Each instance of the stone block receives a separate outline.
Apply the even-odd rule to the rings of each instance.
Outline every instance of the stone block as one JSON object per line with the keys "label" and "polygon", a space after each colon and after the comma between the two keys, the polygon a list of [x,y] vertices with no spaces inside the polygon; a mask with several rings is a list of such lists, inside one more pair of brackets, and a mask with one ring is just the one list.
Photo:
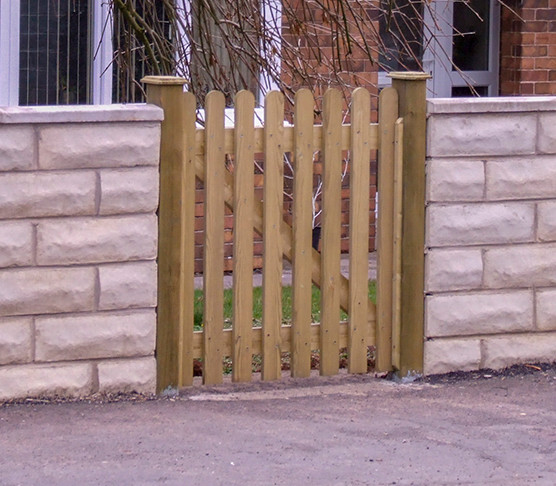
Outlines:
{"label": "stone block", "polygon": [[425,287],[427,292],[442,291],[451,291],[469,289],[481,289],[483,268],[482,259],[482,254],[480,249],[465,249],[461,250],[445,249],[432,249],[426,256],[426,283]]}
{"label": "stone block", "polygon": [[451,160],[439,159],[433,159],[427,162],[427,201],[480,201],[483,199],[485,183],[484,165],[482,161]]}
{"label": "stone block", "polygon": [[104,361],[98,363],[99,387],[99,391],[104,393],[133,392],[148,394],[153,394],[156,390],[156,361],[153,356],[148,358]]}
{"label": "stone block", "polygon": [[426,243],[428,247],[457,246],[491,244],[502,244],[534,241],[535,207],[533,203],[523,203],[511,202],[509,203],[487,203],[440,205],[434,204],[428,207],[427,214]]}
{"label": "stone block", "polygon": [[126,263],[114,265],[106,265],[99,268],[100,290],[99,310],[105,310],[136,308],[144,308],[156,306],[157,298],[157,267],[154,261],[149,262],[131,263]]}
{"label": "stone block", "polygon": [[520,245],[489,249],[484,252],[484,285],[488,288],[517,288],[551,286],[556,284],[556,244],[535,244],[531,245]]}
{"label": "stone block", "polygon": [[552,198],[556,193],[556,157],[538,157],[534,158],[513,158],[502,161],[486,161],[486,173],[487,199],[494,200]]}
{"label": "stone block", "polygon": [[556,355],[556,332],[551,333],[540,333],[534,334],[512,335],[501,337],[493,337],[482,339],[482,364],[484,368],[499,369],[521,363],[548,362],[554,362]]}
{"label": "stone block", "polygon": [[91,395],[93,388],[93,378],[92,373],[93,365],[89,363],[72,363],[60,365],[35,365],[35,364],[0,367],[0,400],[34,397],[51,397],[58,396],[75,397]]}
{"label": "stone block", "polygon": [[160,141],[160,127],[159,123],[137,122],[128,123],[87,123],[72,125],[63,124],[43,127],[39,133],[39,168],[44,169],[92,168],[111,167],[130,167],[146,165],[157,166],[159,161]]}
{"label": "stone block", "polygon": [[59,361],[153,355],[155,345],[156,318],[154,310],[139,311],[131,312],[48,317],[37,317],[35,327],[35,361]]}
{"label": "stone block", "polygon": [[88,263],[154,259],[157,253],[157,221],[155,215],[143,214],[143,215],[100,218],[89,218],[49,220],[39,221],[37,231],[37,262],[41,265]]}
{"label": "stone block", "polygon": [[467,114],[435,115],[431,116],[428,121],[427,139],[428,155],[432,157],[453,156],[513,155],[526,154],[534,154],[536,150],[536,139],[537,115],[526,113],[495,113],[477,114],[465,113]]}
{"label": "stone block", "polygon": [[446,373],[456,371],[470,371],[479,369],[481,356],[480,351],[480,339],[435,339],[424,342],[424,374],[426,375]]}
{"label": "stone block", "polygon": [[92,311],[95,303],[95,287],[96,273],[94,268],[80,267],[82,268],[35,268],[0,270],[0,316],[58,313],[82,311]]}
{"label": "stone block", "polygon": [[533,315],[533,296],[532,291],[525,290],[523,291],[510,291],[497,293],[491,292],[476,292],[470,293],[433,295],[426,298],[425,322],[427,337],[474,335],[504,333],[530,330],[534,330]]}
{"label": "stone block", "polygon": [[538,203],[537,208],[537,236],[540,241],[556,241],[556,201],[547,201]]}
{"label": "stone block", "polygon": [[5,125],[0,127],[0,171],[23,170],[28,170],[36,168],[35,139],[35,134],[34,127],[29,125]]}
{"label": "stone block", "polygon": [[0,267],[21,266],[31,265],[34,259],[33,240],[33,225],[29,222],[4,222],[0,223]]}
{"label": "stone block", "polygon": [[91,215],[96,213],[95,203],[96,177],[95,172],[82,171],[73,173],[64,172],[50,173],[33,172],[25,173],[0,173],[0,219],[54,216]]}
{"label": "stone block", "polygon": [[[537,329],[547,331],[556,331],[556,289],[538,290],[536,293],[536,309]],[[554,358],[556,361],[556,354]]]}
{"label": "stone block", "polygon": [[556,112],[549,112],[547,113],[539,113],[539,120],[538,143],[538,148],[541,153],[556,154],[556,132],[554,128],[556,125]]}
{"label": "stone block", "polygon": [[101,196],[99,213],[104,215],[111,214],[142,213],[154,212],[158,206],[158,186],[159,176],[157,167],[148,167],[147,168],[104,170],[101,171]]}
{"label": "stone block", "polygon": [[0,318],[0,365],[31,362],[32,358],[32,318]]}

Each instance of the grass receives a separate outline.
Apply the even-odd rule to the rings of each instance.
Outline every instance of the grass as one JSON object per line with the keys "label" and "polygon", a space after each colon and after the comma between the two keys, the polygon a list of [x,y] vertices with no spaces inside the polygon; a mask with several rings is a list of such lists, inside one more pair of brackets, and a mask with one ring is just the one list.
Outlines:
{"label": "grass", "polygon": [[[284,286],[282,290],[282,300],[283,324],[287,325],[291,324],[292,309],[292,290],[291,286]],[[253,287],[253,327],[260,327],[262,322],[262,287]],[[203,316],[204,298],[202,290],[196,290],[194,302],[194,323],[196,331],[202,330]],[[233,289],[225,289],[224,294],[224,327],[229,329],[232,325],[233,309]],[[312,290],[311,306],[312,322],[320,322],[320,289],[313,285]],[[372,301],[376,303],[376,281],[369,281],[369,296]],[[345,321],[348,317],[346,313],[341,311],[341,319]]]}

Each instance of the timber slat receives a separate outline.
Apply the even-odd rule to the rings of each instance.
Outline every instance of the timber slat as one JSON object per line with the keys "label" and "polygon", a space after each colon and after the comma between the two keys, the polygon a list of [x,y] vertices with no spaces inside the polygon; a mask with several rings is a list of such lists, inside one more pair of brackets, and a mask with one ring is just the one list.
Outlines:
{"label": "timber slat", "polygon": [[294,119],[294,161],[293,218],[292,229],[293,233],[292,290],[292,343],[291,374],[295,377],[309,377],[311,368],[311,304],[312,292],[311,269],[312,234],[313,212],[312,202],[313,180],[313,151],[314,99],[312,93],[305,88],[296,93]]}
{"label": "timber slat", "polygon": [[351,136],[350,161],[350,228],[349,238],[350,246],[349,253],[350,257],[349,276],[350,293],[349,310],[349,341],[348,372],[353,373],[367,373],[367,350],[366,333],[368,306],[368,261],[369,217],[368,204],[370,193],[370,150],[368,140],[368,136],[370,116],[370,96],[367,90],[359,88],[354,91],[352,96],[351,121],[352,125]]}
{"label": "timber slat", "polygon": [[235,116],[234,193],[233,211],[235,215],[233,257],[234,266],[233,275],[233,324],[232,380],[239,382],[251,381],[252,357],[251,332],[253,313],[253,294],[251,290],[253,279],[253,220],[254,198],[254,123],[254,108],[255,100],[253,94],[247,91],[242,91],[237,94],[235,101]]}
{"label": "timber slat", "polygon": [[193,345],[192,335],[194,330],[194,310],[192,305],[187,305],[187,302],[193,302],[194,298],[195,249],[194,234],[195,210],[195,169],[194,164],[196,105],[195,95],[186,92],[182,94],[182,100],[184,112],[184,119],[183,126],[185,138],[185,145],[183,166],[182,191],[182,197],[183,205],[181,213],[181,224],[184,228],[183,237],[180,243],[183,266],[182,282],[183,294],[179,299],[183,308],[179,339],[182,344],[182,350],[179,361],[179,386],[191,385],[193,381],[192,353]]}
{"label": "timber slat", "polygon": [[222,353],[221,344],[223,324],[223,271],[224,249],[224,186],[225,154],[222,142],[224,138],[224,117],[225,99],[223,93],[212,91],[206,96],[206,148],[204,169],[205,173],[204,181],[205,199],[205,226],[204,279],[204,345],[203,380],[204,384],[217,384],[222,382]]}
{"label": "timber slat", "polygon": [[[283,352],[288,352],[292,351],[292,334],[293,330],[292,326],[283,325],[280,329],[281,343],[281,348]],[[261,355],[263,352],[262,343],[263,329],[259,327],[257,328],[252,328],[252,351],[254,355]],[[232,329],[223,329],[221,337],[221,348],[224,356],[231,356],[232,352]],[[320,339],[321,327],[320,323],[313,323],[310,328],[310,346],[313,351],[318,351],[320,346]],[[193,357],[200,360],[203,356],[203,331],[196,331],[193,336]],[[348,345],[348,322],[339,322],[339,342],[340,348],[346,348]],[[366,336],[368,344],[373,342],[373,336],[369,329],[369,334]]]}
{"label": "timber slat", "polygon": [[392,364],[396,370],[401,368],[400,354],[401,324],[401,295],[402,273],[402,237],[403,213],[403,119],[399,118],[396,122],[395,127],[394,173],[393,178],[394,191],[393,212],[393,256],[394,260],[393,267],[392,310]]}
{"label": "timber slat", "polygon": [[282,318],[282,262],[283,254],[281,246],[281,223],[283,219],[283,168],[284,164],[283,137],[284,103],[283,95],[279,92],[272,92],[265,98],[265,111],[264,162],[265,178],[263,190],[263,312],[262,320],[263,332],[263,363],[262,376],[263,380],[275,380],[281,377],[281,359],[280,330]]}
{"label": "timber slat", "polygon": [[341,195],[342,153],[341,145],[342,99],[340,92],[335,89],[330,89],[325,93],[323,105],[323,131],[325,135],[323,150],[322,241],[321,319],[321,339],[320,374],[326,376],[337,374],[339,367],[338,355],[339,351],[340,288]]}
{"label": "timber slat", "polygon": [[[295,127],[287,126],[283,128],[283,152],[290,152],[294,150],[294,135]],[[235,145],[234,128],[226,128],[224,138],[224,150],[226,154],[233,154],[235,150]],[[378,149],[379,141],[379,126],[375,123],[371,123],[369,129],[369,149]],[[254,149],[255,153],[262,153],[264,150],[264,128],[256,127],[254,134]],[[204,129],[198,128],[195,137],[196,155],[204,155],[205,148]],[[343,125],[341,129],[341,150],[349,150],[351,133],[351,125]],[[312,127],[313,135],[313,143],[316,149],[321,149],[323,141],[323,129],[321,125],[317,125]]]}
{"label": "timber slat", "polygon": [[390,371],[392,366],[392,337],[391,333],[392,325],[393,236],[394,172],[393,160],[394,156],[394,125],[398,116],[398,92],[392,88],[386,88],[381,91],[379,99],[379,118],[380,136],[378,166],[378,171],[381,175],[378,180],[378,195],[379,215],[377,223],[377,361],[376,366],[379,371]]}

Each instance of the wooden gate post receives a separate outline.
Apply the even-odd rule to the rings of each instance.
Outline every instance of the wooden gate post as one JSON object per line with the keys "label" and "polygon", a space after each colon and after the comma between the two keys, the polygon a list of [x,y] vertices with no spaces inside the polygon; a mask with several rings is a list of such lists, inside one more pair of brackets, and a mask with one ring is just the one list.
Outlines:
{"label": "wooden gate post", "polygon": [[193,374],[193,353],[192,340],[185,334],[188,328],[193,332],[193,306],[187,303],[193,302],[194,282],[194,231],[195,179],[194,171],[195,99],[193,95],[183,91],[186,79],[168,76],[147,76],[141,80],[147,85],[147,102],[161,106],[165,112],[161,130],[159,224],[158,255],[158,296],[156,349],[157,367],[157,391],[192,384]]}
{"label": "wooden gate post", "polygon": [[403,209],[402,230],[402,261],[401,266],[402,274],[400,296],[401,314],[400,318],[399,367],[398,373],[402,376],[415,373],[422,373],[423,368],[424,328],[424,265],[425,231],[425,169],[426,147],[426,81],[431,75],[421,72],[391,72],[392,86],[398,91],[399,101],[399,116],[404,119],[403,154],[403,194],[402,205]]}

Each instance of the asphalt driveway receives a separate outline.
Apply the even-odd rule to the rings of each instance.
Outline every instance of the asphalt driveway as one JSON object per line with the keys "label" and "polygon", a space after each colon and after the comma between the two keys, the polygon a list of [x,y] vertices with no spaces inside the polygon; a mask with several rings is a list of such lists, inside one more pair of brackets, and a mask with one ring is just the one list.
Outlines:
{"label": "asphalt driveway", "polygon": [[556,365],[538,367],[525,367],[501,374],[471,373],[403,385],[368,375],[288,380],[284,383],[229,384],[210,388],[193,387],[176,396],[153,399],[126,396],[110,404],[100,397],[90,401],[49,403],[34,401],[0,406],[0,485],[102,485],[106,484],[223,485],[422,485],[441,484],[556,485]]}

